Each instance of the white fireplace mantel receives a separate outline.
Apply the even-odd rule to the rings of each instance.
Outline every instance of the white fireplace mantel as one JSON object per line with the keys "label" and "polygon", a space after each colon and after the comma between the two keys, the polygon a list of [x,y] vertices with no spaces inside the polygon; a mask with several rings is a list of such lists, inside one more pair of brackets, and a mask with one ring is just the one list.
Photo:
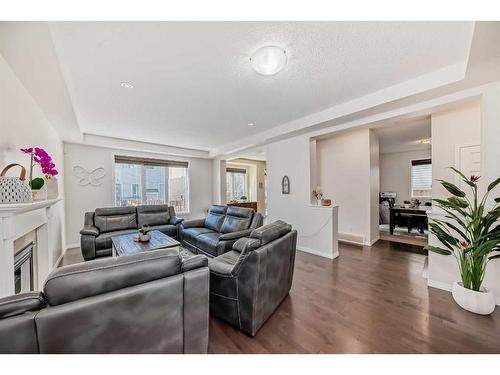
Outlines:
{"label": "white fireplace mantel", "polygon": [[0,204],[0,298],[14,294],[15,290],[14,277],[14,241],[19,238],[33,231],[36,231],[36,257],[37,279],[33,282],[35,290],[41,290],[45,279],[52,269],[53,265],[53,250],[54,244],[52,244],[49,236],[52,213],[53,206],[62,200],[62,198],[19,204]]}

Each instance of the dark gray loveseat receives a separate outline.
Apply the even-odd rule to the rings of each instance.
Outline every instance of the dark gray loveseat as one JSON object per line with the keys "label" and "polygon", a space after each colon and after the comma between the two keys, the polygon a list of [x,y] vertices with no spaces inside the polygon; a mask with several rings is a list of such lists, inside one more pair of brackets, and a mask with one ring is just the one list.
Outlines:
{"label": "dark gray loveseat", "polygon": [[47,278],[43,293],[38,292],[24,293],[0,299],[0,353],[206,353],[208,346],[209,302],[209,272],[206,258],[201,255],[182,261],[177,251],[167,249],[114,258],[101,259],[59,268],[52,272]]}
{"label": "dark gray loveseat", "polygon": [[91,260],[99,257],[110,256],[112,253],[112,244],[111,237],[136,232],[143,225],[149,226],[151,230],[158,230],[171,237],[177,239],[179,236],[179,227],[183,220],[176,217],[174,207],[166,205],[141,205],[143,206],[129,207],[97,208],[94,212],[89,212],[85,213],[84,228],[80,231],[81,237],[81,249],[84,260]]}
{"label": "dark gray loveseat", "polygon": [[209,209],[205,218],[196,220],[186,221],[181,224],[181,238],[183,246],[196,254],[203,254],[209,257],[215,257],[231,250],[233,243],[240,238],[250,235],[252,230],[261,226],[263,221],[262,215],[249,208],[231,207],[220,205],[213,205]]}
{"label": "dark gray loveseat", "polygon": [[210,270],[210,311],[211,315],[225,321],[253,337],[288,294],[291,288],[293,276],[296,249],[297,233],[290,225],[282,221],[277,221],[254,230],[248,237],[239,239],[232,247],[231,251],[208,261]]}

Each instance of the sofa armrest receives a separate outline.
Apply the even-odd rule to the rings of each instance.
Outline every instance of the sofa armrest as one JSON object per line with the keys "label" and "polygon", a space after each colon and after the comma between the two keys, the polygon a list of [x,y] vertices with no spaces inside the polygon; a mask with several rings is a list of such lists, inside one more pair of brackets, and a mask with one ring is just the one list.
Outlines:
{"label": "sofa armrest", "polygon": [[85,225],[81,231],[80,232],[81,235],[91,235],[97,237],[100,233],[99,229],[97,227],[88,225]]}
{"label": "sofa armrest", "polygon": [[208,266],[208,261],[206,257],[202,255],[197,255],[183,260],[181,267],[181,272],[186,272],[195,269]]}
{"label": "sofa armrest", "polygon": [[233,240],[245,237],[248,237],[251,233],[253,229],[248,229],[244,230],[235,232],[227,233],[220,236],[219,239],[220,241],[229,240]]}
{"label": "sofa armrest", "polygon": [[212,272],[218,275],[222,276],[233,277],[232,273],[234,266],[234,265],[224,262],[217,260],[217,258],[213,258],[208,260],[208,266],[210,270],[210,272]]}
{"label": "sofa armrest", "polygon": [[170,223],[171,225],[175,225],[176,226],[181,224],[184,220],[183,218],[173,217],[170,218]]}
{"label": "sofa armrest", "polygon": [[182,226],[183,228],[200,227],[204,227],[205,220],[204,218],[202,219],[198,219],[186,221],[182,222]]}
{"label": "sofa armrest", "polygon": [[18,315],[24,314],[25,312],[39,310],[45,307],[45,302],[43,296],[41,292],[27,292],[29,293],[24,293],[6,297],[0,299],[0,319],[6,318]]}

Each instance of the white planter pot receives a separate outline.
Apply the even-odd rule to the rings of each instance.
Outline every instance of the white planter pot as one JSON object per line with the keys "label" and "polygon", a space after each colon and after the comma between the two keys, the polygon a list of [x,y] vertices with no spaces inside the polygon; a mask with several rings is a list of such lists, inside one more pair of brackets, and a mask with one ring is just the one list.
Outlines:
{"label": "white planter pot", "polygon": [[482,292],[474,291],[463,287],[461,282],[454,282],[452,288],[452,295],[457,304],[466,310],[477,314],[488,315],[494,311],[495,307],[495,299],[493,293],[485,288],[481,286]]}
{"label": "white planter pot", "polygon": [[47,187],[45,183],[44,184],[42,187],[42,188],[36,190],[34,189],[30,190],[32,191],[33,201],[38,201],[47,200]]}
{"label": "white planter pot", "polygon": [[47,179],[45,179],[45,184],[44,184],[47,188],[47,199],[54,199],[58,198],[58,182],[56,177],[51,177]]}
{"label": "white planter pot", "polygon": [[150,234],[149,233],[145,234],[143,234],[139,233],[139,241],[142,242],[148,242],[151,238]]}

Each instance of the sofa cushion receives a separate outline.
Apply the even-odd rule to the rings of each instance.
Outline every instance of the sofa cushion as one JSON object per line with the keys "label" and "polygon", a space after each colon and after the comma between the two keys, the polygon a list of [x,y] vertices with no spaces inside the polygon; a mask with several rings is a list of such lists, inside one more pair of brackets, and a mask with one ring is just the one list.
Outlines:
{"label": "sofa cushion", "polygon": [[138,232],[138,230],[136,229],[129,229],[125,230],[122,230],[104,233],[102,233],[98,236],[96,237],[95,242],[95,246],[96,250],[108,249],[112,248],[112,237],[128,234]]}
{"label": "sofa cushion", "polygon": [[219,243],[219,238],[222,234],[215,232],[209,233],[204,233],[197,236],[195,245],[200,249],[205,252],[214,256],[218,255],[217,254],[217,247]]}
{"label": "sofa cushion", "polygon": [[156,225],[154,226],[150,226],[150,230],[158,230],[163,233],[171,237],[177,237],[178,229],[175,225]]}
{"label": "sofa cushion", "polygon": [[209,208],[207,215],[205,219],[205,227],[213,230],[217,232],[220,232],[225,216],[228,206],[214,205]]}
{"label": "sofa cushion", "polygon": [[214,232],[213,230],[206,228],[198,227],[195,227],[191,228],[186,228],[182,229],[182,237],[183,241],[186,241],[194,245],[196,245],[196,237],[201,234],[206,233],[210,233]]}
{"label": "sofa cushion", "polygon": [[0,299],[0,319],[13,316],[18,315],[24,314],[26,312],[39,310],[45,306],[45,302],[43,296],[40,292],[28,292],[26,293],[18,294],[5,297]]}
{"label": "sofa cushion", "polygon": [[244,230],[249,228],[254,214],[253,210],[248,208],[234,207],[228,207],[220,232],[225,233],[229,233]]}
{"label": "sofa cushion", "polygon": [[113,208],[99,208],[95,210],[94,222],[96,227],[103,233],[134,228],[137,229],[136,208],[134,207],[117,207]]}
{"label": "sofa cushion", "polygon": [[148,226],[165,225],[169,223],[170,219],[170,210],[168,205],[144,205],[142,206],[137,206],[137,218],[139,227],[143,226]]}
{"label": "sofa cushion", "polygon": [[144,252],[129,256],[100,259],[58,268],[49,275],[44,286],[44,294],[48,304],[54,306],[125,288],[174,275],[179,274],[181,269],[181,259],[177,250],[167,249],[154,251]]}
{"label": "sofa cushion", "polygon": [[291,231],[291,225],[284,222],[284,221],[279,220],[274,222],[253,230],[249,238],[254,238],[260,240],[262,246],[282,236]]}

